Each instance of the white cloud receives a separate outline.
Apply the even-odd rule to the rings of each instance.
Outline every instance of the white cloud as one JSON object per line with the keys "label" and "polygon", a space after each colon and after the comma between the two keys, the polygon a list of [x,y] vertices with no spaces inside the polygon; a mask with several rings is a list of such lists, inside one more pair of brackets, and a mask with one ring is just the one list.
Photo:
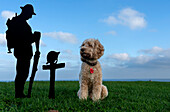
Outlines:
{"label": "white cloud", "polygon": [[156,69],[154,68],[166,68],[170,67],[170,47],[169,49],[165,49],[158,47],[154,47],[150,49],[140,50],[139,50],[141,54],[137,56],[132,57],[127,53],[113,54],[106,57],[108,58],[104,59],[104,60],[103,64],[104,63],[111,67],[122,68],[140,68],[145,69],[152,68]]}
{"label": "white cloud", "polygon": [[114,16],[110,16],[106,19],[104,19],[104,22],[110,25],[120,24],[123,25],[130,27],[130,29],[137,29],[146,27],[147,24],[145,18],[144,19],[144,14],[137,11],[133,9],[129,8],[124,8],[126,9],[122,9],[116,17]]}
{"label": "white cloud", "polygon": [[72,50],[68,49],[62,51],[63,53],[71,55],[72,54]]}
{"label": "white cloud", "polygon": [[164,49],[156,46],[150,49],[143,50],[139,50],[139,52],[147,54],[152,55],[159,57],[165,57],[170,58],[170,48],[168,49]]}
{"label": "white cloud", "polygon": [[158,32],[158,30],[156,29],[150,29],[149,32]]}
{"label": "white cloud", "polygon": [[40,41],[40,45],[44,47],[47,45],[41,40]]}
{"label": "white cloud", "polygon": [[11,20],[13,16],[14,18],[15,14],[15,13],[11,11],[2,11],[1,14],[2,17],[6,19],[10,18]]}
{"label": "white cloud", "polygon": [[5,34],[0,33],[0,44],[1,46],[5,46],[6,44]]}
{"label": "white cloud", "polygon": [[43,33],[43,36],[51,37],[52,38],[63,41],[64,42],[71,43],[72,44],[76,44],[78,41],[75,35],[71,34],[72,33],[62,32],[50,32],[48,33]]}
{"label": "white cloud", "polygon": [[117,34],[116,32],[112,30],[112,31],[107,32],[107,34],[113,35],[113,36]]}
{"label": "white cloud", "polygon": [[156,46],[150,49],[142,50],[138,51],[141,52],[148,54],[158,54],[162,52],[164,50],[161,48]]}
{"label": "white cloud", "polygon": [[148,62],[154,59],[154,57],[152,56],[142,55],[140,55],[136,57],[132,60],[134,63],[141,64],[143,64]]}
{"label": "white cloud", "polygon": [[115,24],[121,24],[121,21],[117,20],[114,16],[110,16],[106,19],[104,19],[104,23],[105,22],[110,25]]}
{"label": "white cloud", "polygon": [[142,54],[138,56],[134,57],[130,57],[128,53],[120,53],[116,54],[116,53],[108,56],[108,58],[112,60],[116,60],[115,65],[119,65],[120,67],[120,64],[128,64],[126,63],[131,64],[133,63],[138,64],[144,64],[156,58],[155,56],[151,56]]}
{"label": "white cloud", "polygon": [[117,54],[113,54],[107,57],[109,57],[109,58],[118,60],[122,61],[126,61],[130,60],[130,58],[128,54],[126,53],[121,53]]}

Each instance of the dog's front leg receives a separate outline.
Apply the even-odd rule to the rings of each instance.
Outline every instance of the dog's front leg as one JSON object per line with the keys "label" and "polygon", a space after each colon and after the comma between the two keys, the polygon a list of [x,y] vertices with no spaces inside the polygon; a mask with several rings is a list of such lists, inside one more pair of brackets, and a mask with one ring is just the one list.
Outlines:
{"label": "dog's front leg", "polygon": [[81,99],[85,100],[83,99],[87,100],[88,94],[88,86],[86,81],[85,81],[81,83],[80,88],[80,89],[79,93],[80,91],[79,95],[79,99]]}
{"label": "dog's front leg", "polygon": [[98,101],[101,97],[101,89],[102,85],[101,82],[96,82],[93,84],[92,97],[93,102],[94,101]]}

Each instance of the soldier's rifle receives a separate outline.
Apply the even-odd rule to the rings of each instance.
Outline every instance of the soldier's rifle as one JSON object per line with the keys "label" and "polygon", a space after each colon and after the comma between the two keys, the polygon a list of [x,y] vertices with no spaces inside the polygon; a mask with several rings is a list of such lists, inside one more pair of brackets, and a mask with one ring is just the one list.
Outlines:
{"label": "soldier's rifle", "polygon": [[32,87],[36,72],[37,72],[38,68],[37,68],[39,60],[40,54],[39,48],[41,33],[39,32],[34,32],[34,38],[36,38],[35,43],[36,47],[36,51],[34,55],[34,59],[32,71],[29,84],[28,93],[27,97],[30,98],[31,96]]}

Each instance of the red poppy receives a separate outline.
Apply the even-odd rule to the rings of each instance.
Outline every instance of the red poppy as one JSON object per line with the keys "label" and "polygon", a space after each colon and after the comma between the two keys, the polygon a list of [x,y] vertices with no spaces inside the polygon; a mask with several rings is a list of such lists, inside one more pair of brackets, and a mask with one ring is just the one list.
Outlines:
{"label": "red poppy", "polygon": [[94,71],[93,68],[90,68],[90,72],[91,74],[95,72]]}

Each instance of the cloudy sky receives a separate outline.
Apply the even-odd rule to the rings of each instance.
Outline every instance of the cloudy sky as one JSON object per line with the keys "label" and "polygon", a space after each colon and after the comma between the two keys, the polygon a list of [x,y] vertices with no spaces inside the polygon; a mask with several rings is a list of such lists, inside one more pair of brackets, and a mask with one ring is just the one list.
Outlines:
{"label": "cloudy sky", "polygon": [[[41,56],[39,66],[39,70],[36,76],[36,80],[49,80],[49,71],[43,71],[42,67],[46,62],[46,56],[49,51],[53,50],[62,52],[59,56],[59,62],[63,62],[66,63],[66,67],[56,71],[56,80],[77,80],[81,64],[79,53],[79,47],[84,40],[88,38],[97,38],[104,46],[105,50],[105,54],[99,61],[101,62],[103,74],[103,79],[170,79],[170,16],[169,12],[170,8],[170,1],[168,0],[121,0],[49,0],[51,1],[43,0],[1,0],[0,3],[0,71],[0,80],[14,80],[15,76],[15,68],[16,60],[12,54],[7,54],[7,50],[5,36],[5,32],[7,29],[6,25],[5,25],[7,18],[11,18],[16,14],[14,13],[20,14],[21,10],[19,6],[23,6],[28,3],[33,5],[36,15],[31,19],[28,22],[32,28],[32,31],[39,31],[42,33],[41,44]],[[32,65],[30,69],[31,72]]]}

